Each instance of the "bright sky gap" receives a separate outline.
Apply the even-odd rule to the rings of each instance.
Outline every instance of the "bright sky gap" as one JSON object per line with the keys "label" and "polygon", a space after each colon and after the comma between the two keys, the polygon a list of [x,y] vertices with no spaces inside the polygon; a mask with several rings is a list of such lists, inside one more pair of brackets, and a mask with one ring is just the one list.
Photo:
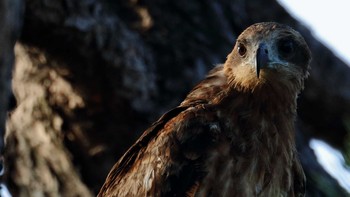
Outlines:
{"label": "bright sky gap", "polygon": [[309,0],[306,1],[302,0],[278,0],[278,2],[286,8],[289,13],[308,27],[312,31],[313,35],[329,48],[333,50],[334,54],[336,55],[346,63],[350,66],[350,30],[349,26],[350,12],[349,10],[350,6],[350,1],[338,0],[327,1]]}

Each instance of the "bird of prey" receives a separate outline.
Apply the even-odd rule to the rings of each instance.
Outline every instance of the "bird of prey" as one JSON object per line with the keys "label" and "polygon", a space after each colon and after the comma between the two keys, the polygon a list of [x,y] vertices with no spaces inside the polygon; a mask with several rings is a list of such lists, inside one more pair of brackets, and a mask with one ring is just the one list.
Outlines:
{"label": "bird of prey", "polygon": [[232,52],[228,56],[225,63],[217,66],[189,93],[184,101],[176,108],[166,113],[147,130],[143,134],[115,165],[110,172],[98,196],[223,196],[236,196],[240,197],[261,196],[273,197],[278,196],[304,196],[305,190],[305,176],[299,161],[295,145],[294,121],[296,117],[297,97],[304,85],[304,80],[307,79],[311,54],[305,40],[299,33],[288,26],[272,22],[264,22],[255,24],[247,28],[238,38]]}

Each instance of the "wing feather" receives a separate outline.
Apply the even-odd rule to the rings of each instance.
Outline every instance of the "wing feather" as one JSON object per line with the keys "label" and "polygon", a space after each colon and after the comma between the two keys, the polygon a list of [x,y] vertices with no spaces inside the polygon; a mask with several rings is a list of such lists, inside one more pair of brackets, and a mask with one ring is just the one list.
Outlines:
{"label": "wing feather", "polygon": [[[113,167],[100,191],[99,196],[119,196],[136,195],[169,196],[185,196],[190,194],[198,184],[197,180],[205,175],[202,168],[203,163],[202,156],[206,151],[215,138],[216,133],[212,131],[217,121],[215,113],[211,113],[207,107],[210,100],[221,90],[214,88],[223,83],[227,79],[223,74],[223,66],[219,65],[213,69],[204,81],[191,91],[189,95],[181,105],[167,112],[157,121],[151,125],[135,143],[120,159]],[[197,98],[202,94],[202,99]],[[156,189],[161,187],[161,191]]]}
{"label": "wing feather", "polygon": [[183,111],[187,109],[188,107],[181,106],[183,107],[178,107],[173,109],[169,111],[159,118],[159,120],[153,123],[141,136],[136,142],[135,144],[130,147],[127,151],[113,167],[108,175],[106,180],[100,191],[99,196],[105,196],[105,192],[111,188],[115,188],[111,186],[117,184],[125,173],[129,171],[130,167],[134,164],[136,159],[141,151],[147,146],[151,139],[153,139],[169,120],[173,118]]}
{"label": "wing feather", "polygon": [[192,192],[194,187],[198,186],[198,181],[205,176],[206,171],[203,164],[209,149],[213,145],[218,134],[217,129],[217,117],[211,111],[209,105],[201,104],[193,106],[175,108],[164,115],[148,129],[145,132],[140,138],[126,153],[113,168],[108,176],[106,181],[98,196],[185,196]]}

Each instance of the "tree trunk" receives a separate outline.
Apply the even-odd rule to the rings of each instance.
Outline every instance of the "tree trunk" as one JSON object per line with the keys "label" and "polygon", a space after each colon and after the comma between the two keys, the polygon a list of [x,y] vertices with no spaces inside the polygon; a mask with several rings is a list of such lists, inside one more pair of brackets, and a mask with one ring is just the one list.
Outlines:
{"label": "tree trunk", "polygon": [[[312,71],[299,103],[299,119],[298,144],[303,165],[309,180],[307,187],[310,196],[328,196],[325,187],[316,180],[327,180],[334,193],[345,195],[338,183],[319,166],[313,153],[308,145],[310,138],[318,137],[343,150],[346,148],[346,118],[350,113],[350,98],[348,91],[350,84],[350,69],[312,36],[306,28],[296,21],[275,1],[231,1],[227,0],[213,1],[208,0],[188,1],[182,0],[165,2],[156,0],[143,1],[125,0],[114,1],[80,0],[26,0],[24,24],[20,42],[16,47],[16,62],[13,81],[13,89],[17,102],[17,107],[8,119],[6,160],[9,166],[6,180],[14,196],[90,196],[97,193],[111,167],[123,153],[150,124],[163,112],[179,104],[186,94],[215,64],[224,62],[226,56],[232,49],[236,38],[242,30],[253,23],[263,21],[274,21],[290,25],[302,33],[309,44],[313,54]],[[320,178],[315,177],[315,165]]]}

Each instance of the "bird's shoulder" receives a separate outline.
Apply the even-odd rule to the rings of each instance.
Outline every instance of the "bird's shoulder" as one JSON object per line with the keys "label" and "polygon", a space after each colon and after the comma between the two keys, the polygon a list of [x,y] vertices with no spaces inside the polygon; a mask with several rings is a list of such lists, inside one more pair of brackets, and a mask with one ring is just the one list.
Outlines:
{"label": "bird's shoulder", "polygon": [[[192,170],[196,168],[190,166],[199,161],[215,141],[220,131],[220,124],[213,106],[204,102],[197,102],[186,106],[182,105],[167,112],[157,121],[151,125],[135,143],[122,157],[114,166],[108,176],[104,186],[102,187],[101,192],[105,190],[117,187],[118,183],[127,176],[130,177],[134,174],[139,174],[144,171],[153,171],[141,169],[158,165],[158,171],[167,171],[168,175],[166,180],[161,180],[163,185],[169,184],[174,185],[173,181],[180,181],[176,184],[184,188],[176,188],[178,192],[185,192],[194,184],[200,173]],[[177,174],[189,175],[186,173],[191,173],[191,177],[187,177],[188,183],[182,183]],[[163,193],[175,192],[173,187],[168,191],[160,191]],[[177,166],[177,164],[186,162],[188,166]],[[156,160],[162,160],[161,164]],[[158,184],[152,181],[152,185]],[[152,190],[152,186],[148,190]],[[176,173],[176,176],[171,175]],[[189,170],[192,172],[187,172]]]}
{"label": "bird's shoulder", "polygon": [[190,105],[190,104],[199,102],[214,103],[221,99],[226,94],[229,89],[228,84],[229,86],[228,80],[227,82],[228,79],[225,73],[224,65],[220,64],[219,64],[212,69],[206,77],[206,78],[199,82],[191,91],[187,96],[185,100],[180,104],[183,105]]}

